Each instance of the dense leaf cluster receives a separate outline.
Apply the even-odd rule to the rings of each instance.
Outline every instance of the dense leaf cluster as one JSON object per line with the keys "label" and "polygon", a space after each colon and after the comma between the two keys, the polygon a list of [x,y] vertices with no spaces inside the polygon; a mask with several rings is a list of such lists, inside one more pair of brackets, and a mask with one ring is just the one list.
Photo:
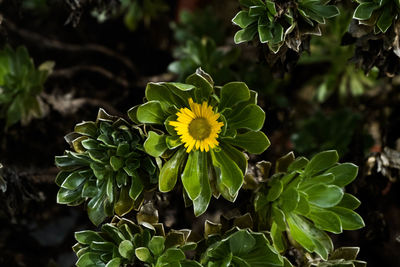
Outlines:
{"label": "dense leaf cluster", "polygon": [[[233,82],[226,84],[222,87],[215,87],[212,78],[200,69],[196,73],[188,77],[185,84],[181,83],[149,83],[146,89],[146,103],[130,110],[129,115],[132,120],[148,124],[159,125],[167,132],[160,134],[151,130],[144,146],[146,152],[155,157],[166,155],[172,155],[165,163],[160,171],[159,182],[159,191],[168,192],[174,188],[178,178],[181,178],[187,197],[192,201],[196,217],[205,212],[213,194],[217,197],[221,194],[225,199],[234,202],[243,183],[243,179],[247,168],[247,160],[244,154],[236,148],[242,149],[251,153],[260,154],[270,145],[268,138],[260,130],[264,124],[265,113],[257,104],[257,93],[250,90],[243,82]],[[176,113],[182,108],[190,106],[187,101],[191,98],[200,103],[206,100],[220,115],[220,120],[224,123],[219,138],[219,147],[208,152],[197,150],[188,153],[176,131],[168,122],[177,120]]]}
{"label": "dense leaf cluster", "polygon": [[338,164],[338,155],[336,151],[325,151],[314,156],[310,161],[303,157],[295,159],[292,153],[278,160],[275,172],[260,189],[256,195],[254,203],[255,209],[261,220],[260,227],[270,229],[275,248],[280,252],[284,252],[286,248],[286,242],[283,233],[285,232],[309,252],[316,252],[325,261],[333,250],[333,245],[331,239],[324,231],[338,234],[345,230],[355,230],[363,227],[364,223],[361,217],[354,211],[361,203],[353,196],[344,192],[343,188],[356,178],[358,170],[357,166],[350,163]]}
{"label": "dense leaf cluster", "polygon": [[6,128],[22,120],[24,123],[28,122],[31,118],[42,116],[43,108],[39,95],[43,90],[43,85],[52,67],[52,64],[48,64],[42,65],[39,69],[35,68],[33,61],[29,56],[28,52],[25,47],[20,46],[15,50],[8,46],[4,46],[6,47],[0,51],[0,117],[6,120]]}
{"label": "dense leaf cluster", "polygon": [[143,200],[143,192],[145,188],[150,189],[152,185],[157,184],[157,169],[151,158],[143,152],[142,133],[140,129],[132,126],[122,119],[108,115],[104,110],[100,109],[95,123],[88,121],[75,125],[75,131],[65,136],[73,151],[66,151],[65,155],[56,157],[55,162],[60,171],[56,178],[56,183],[61,187],[57,196],[57,202],[63,204],[78,205],[89,199],[87,208],[89,217],[95,225],[99,225],[107,218],[116,214],[122,216],[134,208],[139,208]]}

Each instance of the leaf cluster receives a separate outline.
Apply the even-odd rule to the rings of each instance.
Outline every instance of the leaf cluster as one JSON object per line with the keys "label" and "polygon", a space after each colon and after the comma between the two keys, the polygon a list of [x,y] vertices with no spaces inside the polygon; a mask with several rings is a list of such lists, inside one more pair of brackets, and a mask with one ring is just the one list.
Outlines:
{"label": "leaf cluster", "polygon": [[41,117],[43,112],[39,95],[43,90],[43,86],[52,67],[52,64],[46,64],[36,69],[33,61],[29,56],[27,49],[21,46],[14,49],[7,45],[0,51],[0,117],[5,119],[5,129],[21,120],[26,124],[32,117]]}
{"label": "leaf cluster", "polygon": [[[208,74],[200,69],[186,79],[186,83],[149,83],[146,89],[146,103],[131,109],[128,113],[132,120],[148,124],[159,125],[165,132],[160,134],[151,130],[144,144],[145,151],[155,157],[165,157],[166,161],[161,169],[159,177],[159,190],[166,193],[175,187],[179,175],[184,187],[188,202],[192,202],[196,216],[205,212],[211,199],[212,194],[217,197],[221,194],[225,199],[234,202],[243,183],[243,178],[247,168],[247,160],[245,156],[239,149],[257,154],[262,153],[270,144],[268,139],[260,130],[264,124],[265,113],[257,104],[257,93],[250,90],[243,82],[230,82],[221,87],[214,86],[214,82]],[[182,108],[187,107],[190,98],[199,103],[206,102],[214,108],[220,115],[220,119],[224,124],[219,135],[219,146],[215,149],[205,152],[195,150],[188,153],[175,129],[168,123],[177,119],[176,113]]]}
{"label": "leaf cluster", "polygon": [[283,2],[266,0],[239,0],[240,3],[244,10],[240,11],[231,21],[242,29],[235,34],[234,40],[236,44],[251,41],[257,35],[261,43],[268,45],[269,50],[276,54],[280,49],[284,45],[299,53],[300,46],[305,36],[310,35],[321,35],[320,24],[325,24],[325,19],[339,15],[339,9],[334,5],[328,5],[329,1],[315,0],[304,0]]}
{"label": "leaf cluster", "polygon": [[62,204],[78,205],[89,199],[87,207],[89,218],[97,226],[107,218],[116,214],[122,216],[134,208],[139,208],[143,200],[144,189],[150,190],[157,182],[157,169],[153,161],[144,151],[142,144],[142,133],[140,129],[132,126],[122,119],[108,114],[100,108],[96,122],[87,121],[76,125],[74,131],[66,136],[66,140],[74,151],[65,151],[64,155],[55,157],[55,162],[60,171],[56,178],[56,182],[60,189],[57,195],[57,202]]}
{"label": "leaf cluster", "polygon": [[273,244],[278,252],[284,252],[288,246],[284,233],[288,235],[288,240],[297,243],[307,251],[317,253],[322,259],[327,260],[329,255],[333,250],[332,241],[325,231],[338,234],[345,230],[355,230],[363,227],[364,223],[361,217],[354,211],[360,204],[359,200],[350,194],[344,192],[343,188],[355,179],[358,171],[358,167],[350,163],[338,164],[338,152],[330,150],[319,153],[309,160],[303,157],[295,158],[291,153],[277,161],[275,173],[263,184],[255,196],[254,207],[261,221],[259,227],[270,229]]}
{"label": "leaf cluster", "polygon": [[400,2],[397,0],[356,0],[358,5],[354,12],[353,18],[359,21],[360,25],[365,25],[373,28],[375,34],[382,33],[386,33],[390,26],[395,25],[400,13]]}

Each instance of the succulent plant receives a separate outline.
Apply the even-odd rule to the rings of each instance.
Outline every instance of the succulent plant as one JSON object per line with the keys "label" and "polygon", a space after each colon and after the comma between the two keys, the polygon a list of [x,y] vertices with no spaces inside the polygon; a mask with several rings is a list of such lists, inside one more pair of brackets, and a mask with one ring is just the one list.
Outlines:
{"label": "succulent plant", "polygon": [[243,183],[243,178],[247,168],[247,160],[245,156],[239,149],[260,155],[270,144],[267,137],[260,130],[264,124],[265,113],[257,104],[257,92],[251,91],[243,82],[230,82],[221,87],[215,87],[211,77],[200,69],[194,74],[188,77],[185,84],[181,83],[148,83],[146,90],[147,103],[133,108],[128,112],[132,120],[161,127],[167,134],[160,134],[154,131],[150,131],[144,145],[146,152],[155,157],[163,157],[167,159],[162,167],[159,178],[159,190],[166,193],[175,187],[178,176],[180,176],[187,196],[193,204],[196,217],[205,212],[211,199],[212,192],[217,197],[221,195],[230,201],[234,201]]}
{"label": "succulent plant", "polygon": [[[354,211],[360,204],[359,200],[350,194],[344,192],[343,187],[353,181],[357,175],[358,169],[354,164],[348,163],[338,164],[338,153],[332,150],[316,154],[310,161],[303,157],[295,158],[291,152],[277,161],[275,172],[260,188],[255,198],[255,209],[261,220],[260,227],[270,229],[273,244],[278,251],[282,252],[286,250],[286,243],[283,233],[286,231],[290,238],[299,244],[308,251],[317,253],[322,259],[327,260],[329,255],[333,250],[333,245],[331,239],[324,231],[338,234],[345,230],[355,230],[363,227],[364,223],[361,217]],[[265,163],[260,165],[264,174],[268,177],[270,164]]]}
{"label": "succulent plant", "polygon": [[325,24],[325,19],[339,15],[339,9],[334,5],[326,5],[331,1],[314,0],[280,1],[266,0],[238,0],[243,8],[233,19],[232,22],[242,28],[235,35],[234,40],[236,44],[253,40],[256,35],[261,43],[266,43],[268,47],[273,53],[277,53],[284,44],[291,49],[299,52],[300,46],[305,35],[321,35],[320,24]]}
{"label": "succulent plant", "polygon": [[29,56],[27,49],[21,46],[14,49],[7,45],[0,52],[0,118],[6,119],[5,129],[21,120],[24,124],[34,117],[41,117],[43,113],[43,105],[38,95],[43,91],[43,85],[54,64],[50,62],[45,63],[36,69],[32,59]]}
{"label": "succulent plant", "polygon": [[400,13],[400,2],[393,0],[355,0],[359,4],[354,12],[353,18],[359,21],[360,25],[372,26],[374,30],[374,33],[386,33],[390,26],[395,24],[399,17]]}
{"label": "succulent plant", "polygon": [[61,187],[57,196],[57,203],[72,205],[78,205],[89,199],[87,207],[89,217],[95,225],[99,225],[106,218],[116,214],[122,216],[134,208],[139,208],[143,200],[143,193],[145,189],[150,189],[157,184],[158,170],[152,159],[143,151],[142,132],[140,128],[132,126],[123,119],[108,114],[100,108],[96,122],[88,121],[77,124],[74,131],[65,137],[73,151],[65,151],[65,155],[56,157],[55,162],[60,171],[56,178],[56,183]]}
{"label": "succulent plant", "polygon": [[78,242],[73,248],[78,257],[77,267],[96,266],[136,266],[142,262],[146,266],[160,267],[165,266],[200,267],[200,264],[192,260],[186,259],[184,251],[196,249],[196,243],[187,240],[190,235],[190,231],[180,231],[172,230],[166,235],[162,224],[156,223],[152,224],[144,221],[138,224],[128,219],[121,219],[115,218],[113,222],[102,225],[100,232],[86,230],[75,233],[75,237]]}
{"label": "succulent plant", "polygon": [[241,229],[235,228],[233,233],[230,234],[222,240],[216,242],[208,247],[201,260],[202,266],[250,266],[254,267],[271,266],[283,266],[283,257],[279,255],[263,233],[256,233],[246,229]]}

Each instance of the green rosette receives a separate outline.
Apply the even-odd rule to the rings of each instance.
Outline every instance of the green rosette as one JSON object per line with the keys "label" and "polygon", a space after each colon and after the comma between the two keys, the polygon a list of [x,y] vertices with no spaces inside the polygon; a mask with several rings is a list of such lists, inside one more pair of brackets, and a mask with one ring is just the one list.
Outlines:
{"label": "green rosette", "polygon": [[[186,83],[174,83],[170,82],[158,83],[149,83],[146,88],[146,96],[147,102],[128,111],[128,115],[133,121],[151,125],[155,130],[159,125],[165,133],[150,130],[144,145],[145,151],[152,156],[166,159],[160,171],[159,182],[159,191],[164,192],[171,191],[175,186],[179,175],[182,181],[185,197],[188,203],[193,204],[195,216],[198,216],[205,212],[213,195],[218,198],[221,194],[225,199],[234,202],[243,183],[243,179],[247,168],[247,159],[243,151],[260,155],[271,144],[265,134],[260,131],[264,123],[265,113],[257,104],[257,93],[251,90],[242,82],[230,82],[221,87],[215,86],[211,76],[199,69],[186,79]],[[202,128],[201,123],[189,128],[185,136],[178,133],[174,126],[184,110],[186,112],[196,104],[200,109],[200,104],[211,109],[215,120],[210,125],[218,128],[218,133],[214,136],[216,140],[207,144],[207,131]],[[204,138],[204,148],[191,145],[184,140],[192,138]]]}
{"label": "green rosette", "polygon": [[97,226],[107,218],[115,214],[122,216],[133,209],[137,210],[143,202],[143,191],[153,189],[157,183],[158,170],[151,158],[144,152],[143,145],[142,131],[138,128],[131,125],[123,119],[108,114],[100,108],[96,122],[88,121],[77,124],[74,131],[65,137],[74,151],[65,151],[64,155],[55,157],[55,162],[60,171],[56,178],[56,182],[60,189],[57,195],[57,202],[61,204],[78,205],[89,199],[87,209],[90,220]]}

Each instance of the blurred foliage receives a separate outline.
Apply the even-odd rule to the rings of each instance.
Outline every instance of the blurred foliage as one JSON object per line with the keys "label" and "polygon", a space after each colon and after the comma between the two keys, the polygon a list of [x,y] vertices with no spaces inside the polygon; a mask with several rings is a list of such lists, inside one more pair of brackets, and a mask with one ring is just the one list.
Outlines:
{"label": "blurred foliage", "polygon": [[231,70],[231,66],[237,61],[240,55],[240,50],[229,46],[223,46],[225,39],[225,30],[222,23],[216,16],[212,15],[212,11],[209,7],[192,12],[184,10],[180,13],[179,19],[179,23],[171,23],[171,27],[174,31],[174,36],[178,46],[174,50],[173,55],[175,59],[168,67],[169,71],[178,75],[178,81],[182,81],[199,67],[211,75],[217,83],[225,83],[235,79],[235,73]]}
{"label": "blurred foliage", "polygon": [[140,129],[129,124],[121,118],[108,115],[104,110],[100,109],[95,123],[87,121],[76,125],[74,132],[68,134],[65,138],[74,151],[65,151],[65,155],[56,157],[55,162],[60,171],[56,178],[57,185],[61,187],[57,195],[57,203],[75,206],[89,200],[87,207],[89,218],[95,225],[99,225],[107,218],[116,214],[122,216],[133,209],[137,209],[142,205],[144,188],[148,190],[157,184],[158,177],[157,168],[150,157],[144,153],[142,141],[142,133]]}
{"label": "blurred foliage", "polygon": [[263,181],[255,196],[254,206],[259,218],[259,229],[270,230],[274,246],[278,252],[282,253],[286,251],[289,242],[302,247],[307,251],[317,253],[322,259],[327,260],[329,255],[334,250],[332,241],[325,231],[338,234],[345,230],[355,230],[364,227],[364,223],[362,219],[354,210],[360,205],[360,201],[353,196],[344,192],[343,188],[356,178],[358,171],[358,167],[350,163],[339,164],[337,151],[331,150],[318,153],[310,161],[304,157],[295,158],[292,152],[277,160],[274,174],[269,177],[271,163],[261,162],[258,165],[263,176]]}
{"label": "blurred foliage", "polygon": [[194,11],[182,10],[179,14],[179,18],[178,22],[171,22],[170,26],[174,33],[174,38],[178,44],[183,45],[189,40],[194,41],[198,41],[205,37],[209,38],[215,41],[216,45],[223,45],[225,42],[226,34],[226,30],[224,24],[214,13],[215,11],[211,7],[207,7],[202,9],[198,9]]}
{"label": "blurred foliage", "polygon": [[21,46],[15,50],[7,45],[0,52],[0,117],[5,119],[5,129],[21,120],[24,125],[29,122],[32,118],[42,117],[44,106],[38,95],[43,91],[43,85],[46,80],[48,75],[52,70],[54,63],[50,62],[45,62],[36,70],[33,61],[29,56],[27,49]]}
{"label": "blurred foliage", "polygon": [[347,8],[341,7],[341,15],[331,20],[324,29],[324,38],[312,38],[310,48],[310,53],[302,55],[298,64],[322,64],[326,70],[323,75],[314,76],[311,81],[318,84],[316,91],[316,97],[319,102],[324,102],[334,93],[343,101],[350,96],[357,97],[363,95],[369,88],[373,88],[376,84],[375,77],[377,73],[371,73],[368,77],[359,69],[355,65],[351,60],[354,53],[354,46],[340,46],[340,39],[346,32],[351,19],[351,13]]}
{"label": "blurred foliage", "polygon": [[173,73],[178,74],[178,80],[182,81],[193,72],[200,67],[214,78],[217,83],[225,83],[234,79],[235,74],[230,67],[238,60],[240,52],[238,49],[233,49],[226,47],[217,47],[213,40],[206,37],[199,41],[188,40],[185,45],[185,46],[177,48],[174,52],[174,56],[177,60],[173,62],[168,66],[168,70]]}
{"label": "blurred foliage", "polygon": [[363,119],[361,114],[347,109],[339,110],[329,115],[319,112],[316,113],[312,116],[299,122],[297,127],[298,131],[294,133],[291,137],[296,152],[302,155],[306,155],[310,156],[322,150],[336,149],[341,157],[345,156],[350,150],[350,144],[356,138],[361,138],[356,134],[361,132],[362,140],[358,140],[364,145],[363,150],[364,154],[368,152],[373,143],[372,137],[362,130],[362,125]]}

